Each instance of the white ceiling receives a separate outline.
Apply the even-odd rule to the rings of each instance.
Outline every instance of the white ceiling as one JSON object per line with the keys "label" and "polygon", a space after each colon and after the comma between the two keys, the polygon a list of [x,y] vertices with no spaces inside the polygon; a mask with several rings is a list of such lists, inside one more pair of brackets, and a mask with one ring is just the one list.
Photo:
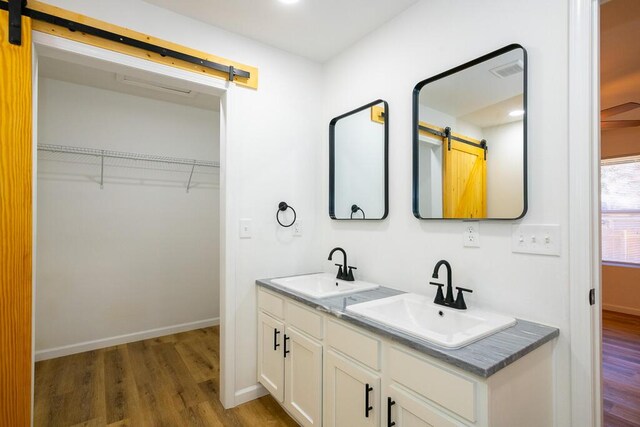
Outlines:
{"label": "white ceiling", "polygon": [[285,4],[277,0],[145,0],[146,2],[242,35],[318,62],[324,62],[342,51],[364,36],[406,9],[419,0],[300,0],[295,4]]}
{"label": "white ceiling", "polygon": [[491,69],[523,59],[522,51],[517,49],[426,85],[420,91],[420,104],[446,114],[463,120],[482,128],[522,120],[522,117],[509,117],[508,112],[523,108],[523,74],[519,73],[505,78],[500,78],[491,73]]}

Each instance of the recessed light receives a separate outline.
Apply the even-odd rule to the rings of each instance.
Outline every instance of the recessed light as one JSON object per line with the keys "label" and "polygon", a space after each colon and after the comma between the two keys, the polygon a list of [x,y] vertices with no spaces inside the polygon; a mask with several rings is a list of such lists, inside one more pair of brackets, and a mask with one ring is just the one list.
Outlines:
{"label": "recessed light", "polygon": [[278,0],[282,3],[287,4],[294,4],[299,2],[299,0]]}
{"label": "recessed light", "polygon": [[515,111],[511,111],[509,114],[510,117],[517,117],[522,116],[526,113],[525,112],[524,110],[513,110]]}

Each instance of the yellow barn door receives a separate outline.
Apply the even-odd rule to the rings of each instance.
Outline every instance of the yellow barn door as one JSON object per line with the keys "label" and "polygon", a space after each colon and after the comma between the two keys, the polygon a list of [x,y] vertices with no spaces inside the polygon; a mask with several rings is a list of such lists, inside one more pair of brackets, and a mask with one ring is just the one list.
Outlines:
{"label": "yellow barn door", "polygon": [[8,23],[8,12],[0,9],[0,238],[0,350],[0,426],[22,427],[31,425],[31,403],[32,335],[31,331],[32,305],[32,80],[31,18],[22,17],[22,46],[9,44]]}
{"label": "yellow barn door", "polygon": [[[484,149],[452,140],[450,150],[446,149],[447,140],[444,144],[443,193],[443,210],[444,218],[486,218],[486,162],[484,158]],[[480,145],[480,141],[473,140],[468,137],[464,138]]]}

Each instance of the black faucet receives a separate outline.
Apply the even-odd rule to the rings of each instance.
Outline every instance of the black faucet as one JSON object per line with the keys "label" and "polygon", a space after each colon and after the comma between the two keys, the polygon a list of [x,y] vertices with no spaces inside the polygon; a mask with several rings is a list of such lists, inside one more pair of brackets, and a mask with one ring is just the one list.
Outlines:
{"label": "black faucet", "polygon": [[467,308],[463,295],[463,292],[473,292],[472,290],[460,287],[456,287],[458,293],[455,302],[453,298],[452,273],[451,265],[445,260],[439,260],[435,266],[433,271],[432,278],[437,279],[439,276],[439,270],[442,265],[446,266],[447,274],[447,287],[446,296],[443,295],[442,287],[445,286],[441,283],[431,282],[428,283],[439,287],[433,303],[440,305],[447,306],[457,309],[463,310]]}
{"label": "black faucet", "polygon": [[329,255],[328,260],[332,260],[333,255],[336,251],[340,251],[343,255],[344,265],[336,264],[339,268],[336,278],[340,280],[351,281],[355,281],[352,269],[358,269],[355,267],[348,266],[347,259],[347,255],[345,251],[341,247],[336,247],[331,251]]}

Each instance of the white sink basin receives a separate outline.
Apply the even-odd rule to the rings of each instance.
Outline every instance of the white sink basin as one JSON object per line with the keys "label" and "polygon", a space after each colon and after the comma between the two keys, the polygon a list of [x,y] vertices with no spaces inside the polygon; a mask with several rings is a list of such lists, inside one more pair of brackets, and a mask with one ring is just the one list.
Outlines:
{"label": "white sink basin", "polygon": [[301,294],[314,298],[323,298],[353,293],[378,288],[379,285],[358,280],[351,282],[336,279],[335,274],[327,273],[312,274],[278,279],[273,279],[272,282],[279,285],[290,289]]}
{"label": "white sink basin", "polygon": [[409,293],[394,296],[348,306],[347,311],[360,315],[389,326],[411,335],[431,342],[440,346],[452,349],[457,349],[514,325],[517,321],[511,317],[470,308],[466,310],[458,310],[434,304],[431,298],[421,295]]}

